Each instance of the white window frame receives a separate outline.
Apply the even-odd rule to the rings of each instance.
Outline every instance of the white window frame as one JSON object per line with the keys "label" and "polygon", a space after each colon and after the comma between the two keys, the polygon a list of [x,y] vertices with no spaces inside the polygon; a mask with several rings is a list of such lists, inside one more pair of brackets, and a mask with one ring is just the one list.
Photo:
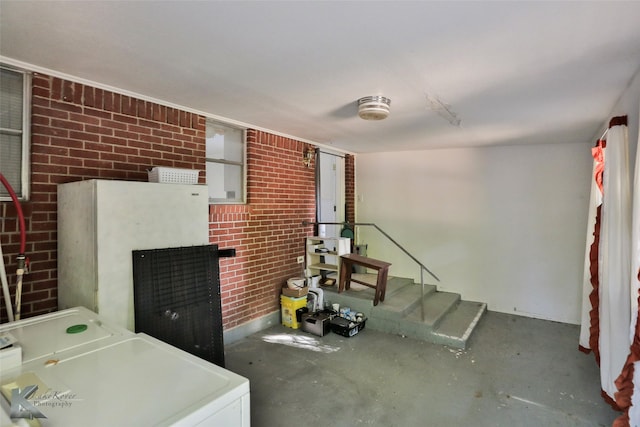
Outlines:
{"label": "white window frame", "polygon": [[[21,135],[22,144],[21,147],[22,150],[19,168],[20,174],[20,182],[15,182],[15,177],[13,180],[5,174],[5,178],[9,181],[19,200],[27,201],[30,197],[30,151],[31,129],[31,73],[27,71],[0,63],[0,67],[4,73],[6,71],[22,75],[23,80],[22,103],[22,129],[18,129],[0,128],[0,133],[4,134]],[[4,186],[0,184],[0,201],[10,201],[11,198]]]}
{"label": "white window frame", "polygon": [[[218,204],[222,205],[227,204],[245,204],[247,197],[247,187],[246,183],[247,179],[247,132],[246,128],[235,126],[209,118],[206,118],[207,126],[207,130],[210,124],[227,129],[238,131],[240,131],[242,135],[242,161],[237,161],[221,158],[214,158],[206,157],[206,165],[213,163],[217,164],[239,166],[241,169],[240,186],[241,196],[234,199],[222,199],[209,197],[209,204]],[[206,180],[207,184],[218,178],[207,171],[206,169]]]}

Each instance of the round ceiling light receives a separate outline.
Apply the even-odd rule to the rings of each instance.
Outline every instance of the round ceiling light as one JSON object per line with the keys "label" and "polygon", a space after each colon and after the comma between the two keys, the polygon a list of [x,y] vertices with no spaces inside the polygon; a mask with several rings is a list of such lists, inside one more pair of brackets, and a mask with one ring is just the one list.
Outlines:
{"label": "round ceiling light", "polygon": [[381,120],[389,116],[391,99],[382,96],[369,96],[358,99],[358,113],[359,117],[365,120]]}

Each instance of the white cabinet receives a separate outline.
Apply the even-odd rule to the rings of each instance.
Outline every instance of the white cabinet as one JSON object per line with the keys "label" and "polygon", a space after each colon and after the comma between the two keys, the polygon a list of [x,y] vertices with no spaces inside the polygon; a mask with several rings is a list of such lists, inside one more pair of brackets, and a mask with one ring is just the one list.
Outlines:
{"label": "white cabinet", "polygon": [[340,256],[351,252],[350,247],[351,239],[347,238],[339,238],[314,236],[306,239],[305,257],[306,261],[306,276],[309,277],[325,273],[328,275],[335,273],[336,282],[339,278],[340,260]]}

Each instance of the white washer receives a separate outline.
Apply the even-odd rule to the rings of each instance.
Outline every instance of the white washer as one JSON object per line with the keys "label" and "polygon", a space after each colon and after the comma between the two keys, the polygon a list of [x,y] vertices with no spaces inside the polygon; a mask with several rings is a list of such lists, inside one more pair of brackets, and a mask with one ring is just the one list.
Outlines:
{"label": "white washer", "polygon": [[[83,308],[79,307],[0,326],[0,333],[9,331],[23,348],[23,364],[15,369],[0,369],[0,384],[4,395],[17,385],[24,387],[29,382],[37,382],[39,389],[29,400],[47,417],[39,420],[42,426],[214,426],[250,427],[250,400],[249,381],[245,378],[144,334],[135,334],[124,329],[111,327],[103,323],[99,316]],[[69,334],[66,328],[86,324],[86,330]],[[8,413],[9,403],[2,397],[3,410]]]}

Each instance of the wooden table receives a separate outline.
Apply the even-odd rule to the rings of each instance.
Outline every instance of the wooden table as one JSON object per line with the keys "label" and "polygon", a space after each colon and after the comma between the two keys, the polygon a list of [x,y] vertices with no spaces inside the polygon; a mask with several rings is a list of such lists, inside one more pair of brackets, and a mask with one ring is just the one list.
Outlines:
{"label": "wooden table", "polygon": [[[375,289],[375,294],[373,304],[374,306],[378,305],[379,301],[384,301],[389,268],[392,264],[383,261],[355,254],[347,254],[340,257],[341,263],[339,283],[339,287],[338,292],[340,293],[346,290],[350,289],[350,282],[355,282],[366,286]],[[352,270],[355,265],[366,267],[377,271],[377,276],[376,283],[372,284],[356,279],[352,278]]]}

